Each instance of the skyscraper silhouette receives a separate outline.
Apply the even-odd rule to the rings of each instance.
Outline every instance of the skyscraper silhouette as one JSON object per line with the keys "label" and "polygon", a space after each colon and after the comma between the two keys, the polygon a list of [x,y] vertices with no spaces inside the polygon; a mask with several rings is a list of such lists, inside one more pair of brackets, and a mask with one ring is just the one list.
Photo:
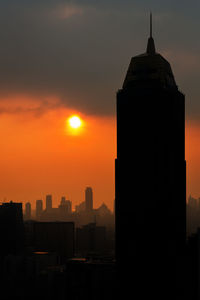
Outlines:
{"label": "skyscraper silhouette", "polygon": [[116,256],[118,268],[120,267],[120,283],[127,292],[140,293],[140,297],[135,299],[142,299],[147,296],[156,299],[163,299],[163,295],[167,293],[170,298],[175,287],[178,295],[178,276],[176,272],[180,270],[180,263],[186,239],[186,173],[185,150],[185,97],[178,89],[170,65],[166,59],[156,52],[152,31],[152,21],[146,53],[132,57],[122,88],[117,94],[117,148],[116,171],[116,199],[115,203],[116,221]]}
{"label": "skyscraper silhouette", "polygon": [[46,212],[51,212],[52,208],[52,195],[46,195]]}
{"label": "skyscraper silhouette", "polygon": [[91,187],[86,187],[85,192],[85,202],[86,210],[87,212],[91,212],[93,209],[93,192]]}
{"label": "skyscraper silhouette", "polygon": [[36,200],[36,219],[39,219],[41,216],[43,209],[43,201],[41,200]]}
{"label": "skyscraper silhouette", "polygon": [[25,206],[25,218],[27,219],[31,219],[31,203],[29,202],[27,202]]}

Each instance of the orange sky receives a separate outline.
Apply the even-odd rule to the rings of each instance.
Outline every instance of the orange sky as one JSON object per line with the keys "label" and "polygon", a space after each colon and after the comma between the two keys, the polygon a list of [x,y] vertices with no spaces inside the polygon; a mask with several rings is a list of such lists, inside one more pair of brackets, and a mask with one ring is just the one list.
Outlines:
{"label": "orange sky", "polygon": [[[0,135],[1,145],[0,168],[0,201],[7,200],[19,201],[24,203],[30,201],[35,208],[35,199],[45,199],[45,195],[49,193],[53,195],[53,204],[55,208],[60,200],[61,196],[65,196],[73,202],[73,207],[80,202],[84,200],[84,190],[86,186],[92,186],[94,194],[94,206],[97,207],[104,201],[110,209],[113,209],[114,192],[114,161],[116,154],[116,126],[115,117],[109,117],[85,115],[80,112],[61,107],[58,100],[53,98],[49,98],[42,101],[22,96],[1,100],[0,105]],[[199,183],[200,173],[200,141],[199,137],[200,127],[198,123],[187,121],[186,128],[186,149],[187,171],[187,195],[191,194],[196,197],[200,197],[200,187]],[[72,114],[77,114],[83,119],[83,126],[77,135],[73,135],[69,130],[67,120]],[[45,102],[45,106],[40,104]]]}
{"label": "orange sky", "polygon": [[186,152],[187,174],[187,195],[188,197],[191,193],[193,197],[199,198],[200,196],[200,180],[199,182],[200,176],[200,125],[198,122],[192,121],[187,121],[186,124]]}
{"label": "orange sky", "polygon": [[[97,117],[84,115],[79,112],[58,107],[38,114],[40,105],[39,102],[21,98],[19,99],[7,99],[5,102],[1,101],[3,111],[7,107],[8,112],[0,114],[1,153],[0,162],[0,199],[26,202],[31,201],[34,209],[36,199],[45,199],[45,195],[49,193],[53,195],[53,205],[57,206],[60,200],[61,196],[65,196],[73,202],[73,206],[84,200],[84,190],[86,186],[92,186],[94,195],[94,207],[98,207],[104,201],[110,209],[113,209],[114,192],[114,162],[116,150],[115,121],[114,117]],[[83,120],[83,126],[79,133],[74,135],[69,132],[68,127],[67,118],[74,113],[78,114]],[[48,103],[56,102],[56,99],[47,99]]]}

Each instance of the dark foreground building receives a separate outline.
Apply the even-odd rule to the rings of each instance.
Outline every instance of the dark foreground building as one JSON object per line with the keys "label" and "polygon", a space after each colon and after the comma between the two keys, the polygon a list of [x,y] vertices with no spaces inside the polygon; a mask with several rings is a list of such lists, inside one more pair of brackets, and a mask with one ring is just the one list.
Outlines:
{"label": "dark foreground building", "polygon": [[102,226],[96,226],[96,223],[91,223],[86,225],[85,225],[81,228],[77,228],[76,231],[76,249],[77,253],[78,253],[84,257],[88,255],[97,254],[102,255],[106,252],[107,248],[106,231],[106,227]]}
{"label": "dark foreground building", "polygon": [[51,252],[55,253],[60,256],[61,261],[65,261],[65,259],[70,258],[74,256],[74,250],[75,246],[74,237],[74,222],[38,222],[32,221],[34,222],[25,222],[26,242],[27,246],[32,248],[36,252]]}
{"label": "dark foreground building", "polygon": [[178,90],[169,62],[156,52],[153,38],[151,34],[148,43],[146,53],[132,58],[122,88],[117,94],[117,144],[116,177],[116,250],[117,268],[120,268],[119,277],[120,282],[119,286],[123,289],[124,293],[139,295],[134,299],[147,299],[146,297],[154,299],[183,299],[184,281],[183,270],[183,254],[186,238],[186,173],[185,150],[185,102],[184,95]]}
{"label": "dark foreground building", "polygon": [[15,203],[11,201],[12,202],[6,203],[2,203],[2,205],[0,205],[0,257],[3,257],[10,254],[17,255],[19,255],[23,253],[24,249],[24,226],[23,222],[22,203]]}

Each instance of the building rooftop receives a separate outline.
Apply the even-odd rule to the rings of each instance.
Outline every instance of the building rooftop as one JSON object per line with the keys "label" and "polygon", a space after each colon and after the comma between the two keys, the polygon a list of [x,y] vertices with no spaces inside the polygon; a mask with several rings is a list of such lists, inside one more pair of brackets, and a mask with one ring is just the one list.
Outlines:
{"label": "building rooftop", "polygon": [[146,52],[140,55],[136,56],[132,58],[123,84],[123,89],[137,87],[156,87],[160,86],[166,88],[177,89],[177,87],[173,74],[171,67],[169,63],[163,56],[156,52],[155,44],[152,35],[152,22],[151,20],[150,29],[150,36],[148,40]]}

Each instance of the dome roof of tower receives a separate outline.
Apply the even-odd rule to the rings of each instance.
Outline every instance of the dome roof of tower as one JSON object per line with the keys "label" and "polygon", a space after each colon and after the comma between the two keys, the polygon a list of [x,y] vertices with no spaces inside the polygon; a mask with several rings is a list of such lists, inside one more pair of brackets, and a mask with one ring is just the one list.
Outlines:
{"label": "dome roof of tower", "polygon": [[156,87],[160,86],[166,88],[173,88],[177,89],[176,83],[173,74],[171,67],[168,61],[164,57],[157,53],[156,54],[155,48],[154,41],[151,36],[148,40],[147,50],[146,53],[136,56],[132,58],[123,84],[123,88],[142,87]]}

